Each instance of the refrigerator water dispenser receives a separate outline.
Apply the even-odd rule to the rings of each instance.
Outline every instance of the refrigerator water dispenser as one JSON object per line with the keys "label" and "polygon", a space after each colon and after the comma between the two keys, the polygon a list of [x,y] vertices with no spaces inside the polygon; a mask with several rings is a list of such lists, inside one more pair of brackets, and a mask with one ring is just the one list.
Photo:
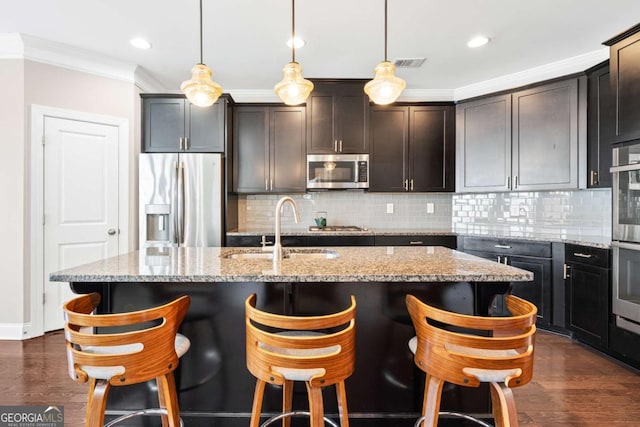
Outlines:
{"label": "refrigerator water dispenser", "polygon": [[146,220],[146,242],[170,242],[170,231],[169,233],[170,225],[170,205],[166,204],[145,204]]}

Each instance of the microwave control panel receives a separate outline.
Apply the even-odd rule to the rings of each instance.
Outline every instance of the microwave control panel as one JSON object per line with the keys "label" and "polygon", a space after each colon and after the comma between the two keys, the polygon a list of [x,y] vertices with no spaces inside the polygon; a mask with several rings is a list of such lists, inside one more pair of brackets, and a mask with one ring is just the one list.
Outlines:
{"label": "microwave control panel", "polygon": [[368,162],[363,160],[364,161],[358,161],[358,177],[357,182],[367,182],[368,180]]}

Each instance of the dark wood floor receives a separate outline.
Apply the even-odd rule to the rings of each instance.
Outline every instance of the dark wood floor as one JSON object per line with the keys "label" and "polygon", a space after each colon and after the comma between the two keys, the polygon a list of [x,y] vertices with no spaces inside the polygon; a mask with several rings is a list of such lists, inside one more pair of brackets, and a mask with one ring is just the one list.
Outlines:
{"label": "dark wood floor", "polygon": [[[533,381],[523,387],[514,390],[519,414],[520,425],[527,426],[553,427],[640,426],[640,374],[564,337],[539,331],[536,340],[536,356]],[[66,426],[83,426],[87,387],[71,380],[67,373],[66,357],[62,332],[53,332],[42,337],[24,341],[0,341],[0,405],[34,404],[49,405],[64,405]]]}

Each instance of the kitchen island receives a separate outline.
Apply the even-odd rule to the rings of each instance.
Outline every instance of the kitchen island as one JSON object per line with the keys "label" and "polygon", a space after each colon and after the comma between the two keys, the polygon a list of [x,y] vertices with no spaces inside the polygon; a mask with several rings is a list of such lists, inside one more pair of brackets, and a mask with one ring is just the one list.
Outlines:
{"label": "kitchen island", "polygon": [[[191,295],[192,303],[181,330],[192,341],[192,347],[182,359],[176,374],[181,410],[187,426],[247,426],[255,381],[245,366],[244,300],[252,293],[256,293],[259,308],[278,313],[301,315],[325,314],[347,308],[350,295],[355,295],[357,304],[356,372],[346,382],[349,410],[353,426],[411,426],[420,413],[424,375],[414,367],[407,343],[414,333],[404,302],[405,295],[410,293],[443,308],[472,315],[486,314],[494,295],[507,292],[510,282],[532,281],[532,273],[441,247],[340,247],[336,248],[285,248],[283,261],[275,272],[268,253],[251,248],[150,248],[51,274],[52,281],[69,282],[76,293],[98,291],[104,296],[99,312],[129,311],[160,304],[184,294]],[[441,407],[490,416],[489,390],[445,386]],[[117,388],[112,391],[108,405],[111,412],[156,405],[153,389],[142,384],[123,393]],[[280,394],[276,387],[269,387],[265,396],[263,410],[265,414],[279,412]],[[336,413],[334,390],[329,387],[326,391],[325,409],[329,417]],[[294,393],[294,407],[305,407],[306,397],[303,386]]]}

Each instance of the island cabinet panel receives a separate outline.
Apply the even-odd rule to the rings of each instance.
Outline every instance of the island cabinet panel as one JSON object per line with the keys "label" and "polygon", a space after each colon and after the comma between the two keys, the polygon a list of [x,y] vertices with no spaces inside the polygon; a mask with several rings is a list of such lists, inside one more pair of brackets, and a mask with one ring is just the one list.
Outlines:
{"label": "island cabinet panel", "polygon": [[374,235],[351,235],[333,236],[311,235],[307,237],[308,246],[374,246]]}
{"label": "island cabinet panel", "polygon": [[[286,235],[282,235],[281,240],[283,247],[294,246],[370,246],[374,245],[374,235]],[[232,247],[253,247],[264,246],[269,246],[274,244],[274,234],[266,234],[264,235],[227,235],[227,246]]]}
{"label": "island cabinet panel", "polygon": [[633,141],[640,139],[640,24],[604,43],[610,46],[611,82],[611,89],[613,101],[614,120],[612,143],[619,143]]}
{"label": "island cabinet panel", "polygon": [[612,164],[613,114],[610,81],[609,60],[587,71],[588,77],[588,108],[587,153],[587,187],[592,188],[600,188],[611,187],[611,174],[609,170]]}
{"label": "island cabinet panel", "polygon": [[376,106],[371,108],[370,148],[371,152],[371,181],[369,191],[376,192],[396,192],[400,191],[421,192],[455,191],[455,139],[454,108],[451,104],[444,106]]}
{"label": "island cabinet panel", "polygon": [[[106,304],[101,307],[100,312],[124,312],[159,305],[182,295],[191,296],[191,305],[179,331],[191,340],[190,350],[183,356],[175,373],[181,413],[186,425],[247,425],[256,381],[245,365],[245,300],[252,293],[257,293],[257,308],[274,313],[292,315],[319,315],[333,313],[349,306],[351,295],[355,296],[357,305],[356,330],[356,370],[346,381],[348,408],[354,425],[410,427],[420,415],[425,376],[415,365],[407,343],[415,334],[405,303],[406,294],[411,294],[442,308],[471,315],[486,315],[490,299],[495,293],[504,293],[508,285],[504,283],[383,283],[373,282],[351,283],[238,283],[145,283],[73,284],[76,292],[100,291]],[[479,414],[484,420],[491,417],[490,393],[486,385],[476,388],[447,385],[442,394],[442,410]],[[107,410],[114,411],[146,407],[157,398],[153,387],[143,383],[126,389],[115,387],[111,390]],[[281,388],[267,385],[262,413],[278,413],[281,408]],[[325,411],[330,418],[336,419],[337,407],[333,386],[323,389]],[[304,387],[295,387],[293,401],[294,408],[306,408],[308,403]],[[239,424],[225,423],[230,416]]]}
{"label": "island cabinet panel", "polygon": [[364,91],[365,81],[353,80],[345,81],[314,81],[314,89],[307,100],[307,154],[332,154],[341,153],[364,154],[368,153],[369,100]]}
{"label": "island cabinet panel", "polygon": [[565,283],[567,296],[566,315],[569,328],[577,339],[604,351],[608,348],[609,320],[611,309],[610,251],[606,249],[594,248],[569,244],[565,246]]}
{"label": "island cabinet panel", "polygon": [[239,193],[267,193],[282,192],[297,193],[304,192],[306,187],[305,128],[305,107],[283,107],[241,106],[235,108],[234,121],[234,190]]}
{"label": "island cabinet panel", "polygon": [[535,304],[538,309],[538,316],[537,325],[542,326],[549,326],[552,322],[552,257],[551,244],[546,242],[530,242],[511,240],[488,239],[471,237],[464,237],[459,240],[458,250],[484,258],[532,272],[534,276],[533,282],[512,282],[511,287],[511,292]]}
{"label": "island cabinet panel", "polygon": [[457,245],[457,240],[456,236],[438,235],[377,235],[375,238],[375,246],[443,246],[452,249],[456,249]]}
{"label": "island cabinet panel", "polygon": [[587,90],[586,77],[582,76],[538,85],[507,94],[457,104],[456,136],[456,168],[457,192],[516,191],[524,191],[584,188],[586,184],[586,94]]}
{"label": "island cabinet panel", "polygon": [[150,95],[142,94],[143,140],[142,152],[224,152],[226,147],[226,122],[228,103],[228,99],[222,97],[210,107],[197,107],[181,95]]}

